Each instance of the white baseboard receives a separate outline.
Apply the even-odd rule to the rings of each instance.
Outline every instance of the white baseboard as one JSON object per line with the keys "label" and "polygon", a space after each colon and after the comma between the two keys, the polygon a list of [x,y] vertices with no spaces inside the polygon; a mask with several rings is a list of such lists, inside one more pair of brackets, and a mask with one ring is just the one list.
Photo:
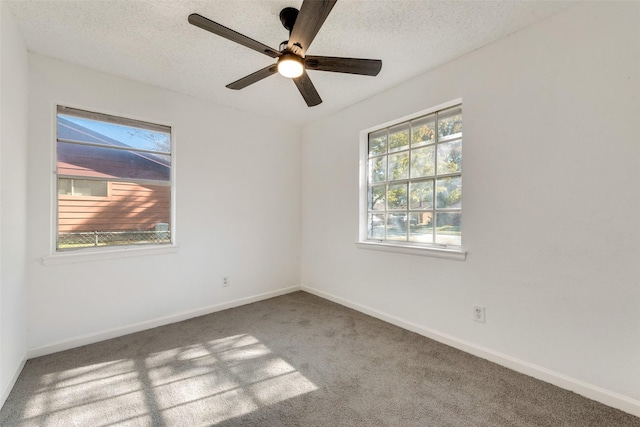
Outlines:
{"label": "white baseboard", "polygon": [[301,290],[301,286],[294,286],[276,290],[219,304],[205,307],[159,318],[149,320],[122,327],[111,329],[96,333],[88,334],[29,349],[26,355],[29,359],[46,355],[82,346],[157,327],[224,310],[283,295],[296,291]]}
{"label": "white baseboard", "polygon": [[19,363],[14,372],[8,383],[4,387],[1,392],[0,397],[0,408],[2,408],[4,404],[15,384],[27,361],[26,353],[22,358],[21,362]]}
{"label": "white baseboard", "polygon": [[581,395],[604,404],[640,417],[640,401],[631,398],[510,356],[413,323],[328,293],[306,286],[293,286],[194,310],[95,333],[81,336],[30,349],[0,396],[0,407],[7,398],[27,360],[28,359],[66,350],[149,329],[228,309],[301,290],[334,302],[437,341],[527,375]]}
{"label": "white baseboard", "polygon": [[516,371],[573,392],[611,407],[616,408],[633,415],[640,417],[640,401],[585,382],[513,357],[460,339],[450,335],[418,325],[328,293],[302,285],[301,290],[334,302],[379,319],[394,325],[442,343]]}

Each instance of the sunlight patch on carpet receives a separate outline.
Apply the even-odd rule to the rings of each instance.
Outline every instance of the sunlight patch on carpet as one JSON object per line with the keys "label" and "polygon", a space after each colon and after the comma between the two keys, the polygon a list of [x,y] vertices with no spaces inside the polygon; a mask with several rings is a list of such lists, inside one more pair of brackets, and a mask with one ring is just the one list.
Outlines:
{"label": "sunlight patch on carpet", "polygon": [[290,364],[251,335],[238,335],[155,352],[133,359],[114,360],[47,373],[41,376],[39,390],[26,401],[22,425],[89,425],[93,426],[161,424],[172,425],[208,425],[244,415],[270,405],[317,390],[316,386]]}
{"label": "sunlight patch on carpet", "polygon": [[[149,376],[154,384],[153,390],[158,407],[165,421],[170,424],[187,420],[194,425],[206,422],[213,423],[244,415],[258,409],[318,389],[315,385],[301,374],[292,366],[251,335],[238,335],[187,347],[181,349],[177,356],[168,361],[162,354],[153,354],[151,362],[154,367],[149,367]],[[158,364],[158,360],[165,360],[165,363]]]}

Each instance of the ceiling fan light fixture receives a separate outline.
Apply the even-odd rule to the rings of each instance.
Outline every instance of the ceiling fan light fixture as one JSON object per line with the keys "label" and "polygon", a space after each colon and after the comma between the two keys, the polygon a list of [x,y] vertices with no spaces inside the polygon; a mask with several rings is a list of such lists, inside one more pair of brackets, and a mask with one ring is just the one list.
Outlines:
{"label": "ceiling fan light fixture", "polygon": [[278,72],[285,77],[291,78],[295,78],[299,77],[303,74],[304,68],[304,64],[302,58],[294,54],[289,53],[281,56],[278,60],[277,64]]}

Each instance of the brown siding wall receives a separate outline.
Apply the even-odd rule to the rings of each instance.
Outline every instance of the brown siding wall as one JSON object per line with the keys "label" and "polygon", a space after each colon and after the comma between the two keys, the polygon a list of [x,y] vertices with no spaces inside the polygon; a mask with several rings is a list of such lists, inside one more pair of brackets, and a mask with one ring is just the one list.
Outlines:
{"label": "brown siding wall", "polygon": [[92,197],[58,196],[58,232],[120,231],[131,230],[153,230],[156,223],[170,223],[170,186],[142,185],[132,183],[110,182],[109,198]]}

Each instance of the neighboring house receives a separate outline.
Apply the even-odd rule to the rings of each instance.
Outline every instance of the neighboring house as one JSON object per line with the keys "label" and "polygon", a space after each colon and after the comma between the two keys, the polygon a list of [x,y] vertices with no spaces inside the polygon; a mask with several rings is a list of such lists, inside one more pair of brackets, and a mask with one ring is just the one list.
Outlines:
{"label": "neighboring house", "polygon": [[[90,145],[81,145],[58,142],[57,165],[59,179],[58,184],[58,233],[74,232],[154,230],[159,223],[170,224],[170,162],[157,155],[104,148]],[[107,146],[127,148],[126,144],[77,124],[59,116],[58,121],[58,140],[80,141]]]}

